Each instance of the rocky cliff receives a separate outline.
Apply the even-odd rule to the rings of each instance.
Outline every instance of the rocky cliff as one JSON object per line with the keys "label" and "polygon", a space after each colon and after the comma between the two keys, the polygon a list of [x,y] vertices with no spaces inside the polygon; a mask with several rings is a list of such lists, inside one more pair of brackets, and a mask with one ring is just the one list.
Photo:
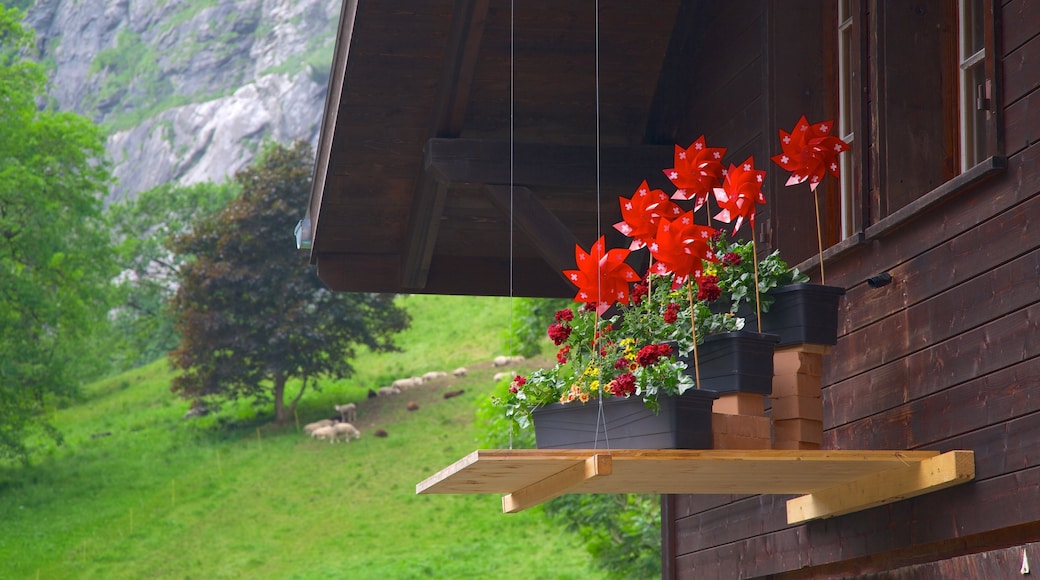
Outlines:
{"label": "rocky cliff", "polygon": [[224,180],[249,163],[265,138],[284,142],[302,138],[317,143],[341,0],[37,0],[28,11],[26,22],[37,31],[39,57],[51,68],[51,96],[58,106],[90,117],[109,131],[108,148],[118,180],[112,196],[115,200],[171,180],[185,184]]}

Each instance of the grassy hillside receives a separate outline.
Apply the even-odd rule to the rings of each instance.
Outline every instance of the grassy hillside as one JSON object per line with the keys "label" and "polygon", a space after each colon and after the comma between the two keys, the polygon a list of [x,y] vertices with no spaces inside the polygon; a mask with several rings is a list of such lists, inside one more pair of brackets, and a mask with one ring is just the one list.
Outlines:
{"label": "grassy hillside", "polygon": [[[200,420],[184,421],[186,406],[168,393],[170,374],[164,361],[88,386],[81,400],[53,412],[53,421],[66,436],[66,444],[57,448],[38,443],[39,458],[32,467],[0,466],[0,578],[316,578],[320,577],[393,578],[582,578],[599,576],[588,568],[589,559],[577,537],[548,526],[538,509],[514,515],[501,514],[499,496],[416,496],[414,485],[479,446],[473,408],[491,388],[491,358],[502,351],[502,334],[509,322],[509,299],[414,296],[404,301],[415,318],[413,327],[401,340],[405,353],[359,358],[358,376],[307,395],[299,415],[300,424],[329,416],[332,404],[357,400],[362,438],[347,445],[318,442],[298,433],[296,425],[275,427],[248,405],[234,405]],[[446,378],[394,397],[367,399],[366,392],[397,378],[460,366],[471,369],[466,378]],[[444,391],[465,389],[464,395],[445,400]],[[418,402],[418,411],[405,410],[408,400]],[[375,437],[375,430],[384,428],[388,437]]]}

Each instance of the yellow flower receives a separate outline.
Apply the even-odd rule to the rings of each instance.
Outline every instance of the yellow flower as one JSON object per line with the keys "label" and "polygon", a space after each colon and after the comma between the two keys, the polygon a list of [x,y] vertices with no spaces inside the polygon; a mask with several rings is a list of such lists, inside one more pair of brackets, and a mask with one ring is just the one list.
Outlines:
{"label": "yellow flower", "polygon": [[589,388],[590,392],[594,392],[598,390],[600,384],[599,380],[594,380],[590,383]]}

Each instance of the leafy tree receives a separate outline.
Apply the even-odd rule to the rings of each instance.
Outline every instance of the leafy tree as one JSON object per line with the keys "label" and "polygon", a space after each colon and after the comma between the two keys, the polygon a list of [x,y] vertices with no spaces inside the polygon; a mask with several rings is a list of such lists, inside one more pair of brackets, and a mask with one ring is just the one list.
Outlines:
{"label": "leafy tree", "polygon": [[[288,421],[310,381],[324,375],[342,379],[354,373],[350,362],[360,344],[376,351],[396,350],[392,335],[408,327],[410,319],[405,311],[394,304],[394,295],[332,292],[320,282],[305,255],[295,249],[293,233],[300,205],[310,190],[311,151],[308,144],[300,141],[291,147],[276,145],[267,149],[256,165],[235,175],[243,193],[223,210],[201,220],[190,232],[175,239],[172,249],[177,253],[193,257],[180,270],[180,283],[172,303],[181,339],[178,347],[170,356],[174,367],[183,370],[173,381],[172,390],[187,400],[212,402],[248,396],[261,405],[273,400],[276,422]],[[286,405],[286,384],[291,377],[301,379],[301,385],[294,399]]]}
{"label": "leafy tree", "polygon": [[542,349],[547,343],[547,326],[552,322],[555,312],[563,308],[573,306],[574,302],[568,299],[516,298],[514,302],[511,331],[506,343],[513,345],[511,351],[529,358],[541,353]]}
{"label": "leafy tree", "polygon": [[121,273],[117,282],[122,305],[112,312],[114,333],[121,343],[122,369],[139,366],[163,357],[176,347],[178,339],[172,316],[164,307],[176,290],[176,275],[185,257],[170,252],[168,243],[172,238],[189,232],[193,223],[225,207],[230,199],[238,195],[239,189],[237,183],[227,182],[223,184],[205,183],[183,186],[168,182],[108,207],[107,213],[113,224]]}
{"label": "leafy tree", "polygon": [[59,434],[48,426],[42,416],[48,395],[72,394],[82,379],[96,376],[104,370],[105,356],[99,356],[98,329],[107,324],[105,314],[111,302],[110,281],[115,273],[108,232],[101,210],[101,202],[111,180],[104,154],[104,136],[91,121],[71,113],[38,109],[37,102],[43,100],[46,78],[42,66],[21,56],[33,45],[33,31],[21,27],[21,12],[0,6],[0,154],[0,456],[27,458],[24,438],[35,428],[43,427],[60,440]]}

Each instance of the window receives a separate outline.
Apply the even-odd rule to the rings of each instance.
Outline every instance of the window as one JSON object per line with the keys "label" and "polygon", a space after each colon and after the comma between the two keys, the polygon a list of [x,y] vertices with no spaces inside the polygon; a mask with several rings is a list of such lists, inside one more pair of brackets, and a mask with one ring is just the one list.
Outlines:
{"label": "window", "polygon": [[993,0],[915,0],[911,2],[868,2],[864,0],[837,0],[835,45],[838,129],[842,138],[853,145],[852,154],[841,160],[841,238],[849,237],[909,206],[911,212],[919,200],[937,192],[959,189],[957,177],[997,154],[994,94]]}

